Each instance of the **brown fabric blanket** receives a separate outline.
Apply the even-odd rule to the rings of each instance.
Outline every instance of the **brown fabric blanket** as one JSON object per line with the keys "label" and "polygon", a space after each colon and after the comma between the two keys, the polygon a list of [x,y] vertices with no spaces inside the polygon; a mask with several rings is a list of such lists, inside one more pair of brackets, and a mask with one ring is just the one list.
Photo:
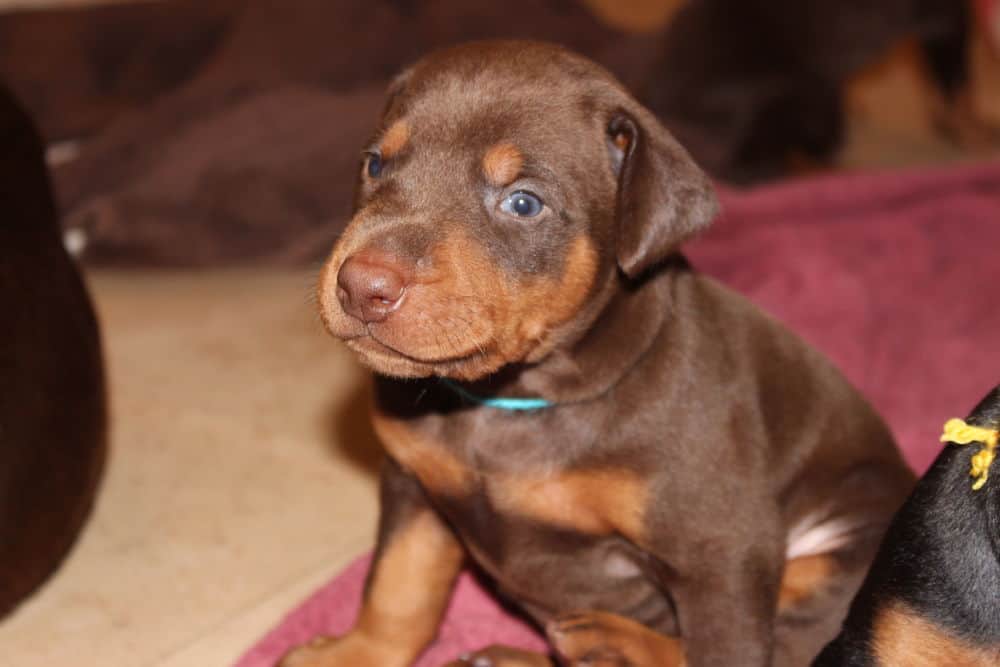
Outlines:
{"label": "brown fabric blanket", "polygon": [[[712,67],[688,81],[673,70],[702,71],[690,64],[721,57],[727,75],[745,77],[745,63],[729,32],[712,23],[685,28],[683,13],[662,34],[626,35],[603,24],[578,0],[423,0],[166,0],[154,3],[0,17],[0,76],[7,76],[40,120],[49,140],[83,136],[76,159],[57,165],[54,175],[65,226],[82,229],[88,242],[83,259],[96,264],[199,266],[241,262],[300,263],[320,258],[341,229],[347,216],[361,148],[379,108],[384,87],[393,74],[425,52],[450,43],[479,38],[516,37],[560,42],[601,62],[637,91],[648,80],[681,82],[673,100],[716,99],[711,90],[730,88]],[[792,125],[769,111],[749,130],[730,134],[712,125],[711,119],[757,118],[756,86],[742,86],[736,100],[727,96],[723,113],[692,114],[704,127],[697,131],[665,112],[702,164],[717,167],[746,142],[757,148],[739,158],[781,165],[795,140]],[[839,118],[837,95],[821,96],[808,111],[792,111],[794,119],[815,119],[828,110]],[[752,49],[762,35],[752,16],[770,3],[757,3],[740,28],[745,48]],[[661,45],[672,41],[682,55],[669,67],[656,62]],[[899,15],[878,30],[887,36],[904,29],[908,22]],[[770,55],[762,70],[774,74]],[[795,13],[797,23],[814,25]]]}
{"label": "brown fabric blanket", "polygon": [[[10,61],[49,28],[79,43],[54,51],[50,65],[39,64],[32,77],[58,76],[57,64],[94,52],[87,42],[102,30],[108,31],[108,49],[124,62],[88,61],[79,74],[85,89],[107,84],[111,92],[104,106],[53,94],[50,87],[33,96],[22,72],[18,78],[53,139],[74,130],[91,130],[101,115],[111,117],[110,126],[92,139],[81,143],[78,158],[55,169],[55,177],[66,226],[85,229],[89,243],[83,258],[101,264],[205,265],[240,261],[299,262],[319,257],[341,228],[349,207],[359,152],[379,108],[386,83],[393,74],[431,48],[470,39],[508,37],[552,40],[589,54],[635,81],[653,56],[652,37],[626,36],[606,26],[576,0],[512,0],[503,3],[430,0],[418,3],[404,0],[211,0],[203,6],[188,0],[174,0],[163,7],[176,7],[179,16],[166,20],[159,10],[143,15],[138,8],[106,8],[93,15],[70,11],[74,19],[0,18],[0,35],[21,34],[19,45],[0,52],[0,72],[19,73]],[[200,37],[176,66],[138,86],[141,73],[156,71],[156,61],[184,47],[182,22],[189,19]],[[62,101],[88,118],[78,122],[58,112]],[[128,33],[149,31],[149,44],[132,44]]]}
{"label": "brown fabric blanket", "polygon": [[30,112],[46,141],[76,138],[96,133],[117,117],[134,110],[193,77],[221,43],[242,0],[171,0],[167,1],[17,12],[0,15],[0,76]]}

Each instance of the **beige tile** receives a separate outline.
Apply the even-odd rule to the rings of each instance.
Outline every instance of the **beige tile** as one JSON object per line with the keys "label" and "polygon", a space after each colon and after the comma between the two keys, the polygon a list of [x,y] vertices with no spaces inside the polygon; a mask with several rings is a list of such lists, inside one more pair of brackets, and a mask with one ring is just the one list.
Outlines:
{"label": "beige tile", "polygon": [[112,456],[95,514],[75,552],[53,581],[0,628],[0,663],[22,667],[59,665],[144,666],[227,664],[291,606],[371,543],[376,515],[373,468],[375,445],[365,423],[363,375],[345,349],[322,333],[309,305],[310,276],[256,271],[196,274],[106,273],[91,277],[104,327],[113,402]]}
{"label": "beige tile", "polygon": [[232,664],[246,646],[248,637],[261,637],[275,625],[275,620],[281,617],[335,575],[346,563],[339,556],[329,561],[337,564],[333,566],[328,564],[295,580],[225,621],[218,627],[212,629],[194,642],[156,663],[156,667],[187,667],[207,665],[227,666]]}

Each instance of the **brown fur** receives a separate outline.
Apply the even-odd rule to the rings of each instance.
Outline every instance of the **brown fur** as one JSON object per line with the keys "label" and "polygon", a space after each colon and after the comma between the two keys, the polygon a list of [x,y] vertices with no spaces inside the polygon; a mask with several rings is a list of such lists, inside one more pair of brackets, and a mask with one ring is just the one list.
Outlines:
{"label": "brown fur", "polygon": [[373,420],[376,433],[385,445],[388,454],[404,468],[419,479],[424,487],[436,494],[457,497],[467,496],[477,490],[485,491],[498,507],[530,520],[596,535],[621,534],[641,543],[642,516],[647,500],[647,490],[641,477],[628,471],[599,470],[591,471],[574,471],[552,476],[488,475],[477,474],[439,443],[430,442],[406,427],[405,422],[380,414],[376,408]]}
{"label": "brown fur", "polygon": [[[709,225],[717,208],[710,183],[672,136],[609,75],[589,61],[554,46],[524,42],[472,43],[432,54],[404,73],[392,87],[382,126],[405,121],[410,129],[406,150],[386,160],[381,176],[359,176],[356,214],[321,273],[318,292],[323,323],[376,371],[375,420],[389,457],[382,479],[383,514],[373,582],[390,563],[386,548],[414,514],[435,511],[485,573],[532,618],[551,629],[588,614],[596,631],[579,634],[573,645],[610,663],[640,667],[678,663],[681,648],[690,667],[714,664],[801,666],[832,636],[891,514],[913,482],[881,421],[825,360],[744,300],[689,269],[677,247]],[[405,289],[383,318],[348,312],[341,303],[355,303],[353,281],[340,281],[345,261],[373,253],[380,257],[386,276],[370,275],[371,285],[406,276]],[[516,414],[478,403],[477,397],[544,397],[553,407]],[[503,205],[512,192],[532,193],[540,204],[520,216]],[[353,633],[316,665],[347,664]],[[545,665],[543,657],[494,650],[508,664]],[[827,539],[791,543],[796,530],[815,530],[816,516]],[[822,568],[826,556],[838,559],[835,571]]]}

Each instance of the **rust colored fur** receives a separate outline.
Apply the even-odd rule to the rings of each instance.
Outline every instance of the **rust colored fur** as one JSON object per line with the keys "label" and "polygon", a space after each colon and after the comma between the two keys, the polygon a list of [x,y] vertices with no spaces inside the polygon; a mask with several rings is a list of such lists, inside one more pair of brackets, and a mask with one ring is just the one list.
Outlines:
{"label": "rust colored fur", "polygon": [[[389,457],[384,473],[379,545],[362,617],[379,606],[381,572],[396,569],[390,553],[397,534],[409,534],[416,516],[438,515],[471,561],[548,633],[566,665],[804,665],[834,633],[886,524],[913,481],[883,424],[827,361],[750,304],[689,267],[677,248],[710,224],[717,208],[710,182],[671,135],[603,69],[559,47],[529,42],[484,42],[433,53],[408,70],[393,84],[381,127],[407,123],[406,146],[373,170],[361,168],[355,215],[320,275],[318,290],[322,319],[375,373],[375,422]],[[361,624],[343,638],[297,654],[295,665],[405,665],[417,655],[417,646],[385,663],[384,645],[359,654]],[[474,657],[482,664],[536,666],[550,660],[493,646]],[[514,413],[481,404],[475,398],[545,398],[552,407]],[[421,577],[417,573],[398,593],[408,601]],[[386,619],[400,625],[423,624],[415,610],[410,620]],[[375,310],[344,309],[366,298]],[[423,583],[447,595],[439,580]]]}
{"label": "rust colored fur", "polygon": [[509,142],[500,142],[489,149],[483,157],[483,170],[488,181],[495,186],[505,186],[512,182],[519,174],[523,165],[523,158],[516,146]]}
{"label": "rust colored fur", "polygon": [[902,605],[894,605],[882,611],[876,619],[873,640],[873,651],[879,667],[994,667],[1000,663],[1000,648],[977,647],[936,626],[928,620]]}
{"label": "rust colored fur", "polygon": [[409,138],[409,127],[405,121],[399,120],[394,123],[387,129],[381,140],[380,145],[381,152],[384,157],[390,158],[398,154],[405,148]]}

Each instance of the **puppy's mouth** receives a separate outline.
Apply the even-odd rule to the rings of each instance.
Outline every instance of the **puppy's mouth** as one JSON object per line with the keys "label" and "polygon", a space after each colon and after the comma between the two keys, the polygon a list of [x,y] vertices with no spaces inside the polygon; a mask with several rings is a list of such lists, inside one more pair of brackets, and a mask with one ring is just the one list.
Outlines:
{"label": "puppy's mouth", "polygon": [[[582,265],[587,270],[566,268],[564,278],[535,277],[530,280],[513,278],[503,273],[476,243],[461,240],[441,243],[430,255],[434,258],[424,267],[406,265],[403,269],[386,269],[392,262],[372,251],[357,251],[342,263],[337,252],[321,273],[319,289],[320,314],[329,332],[347,343],[363,363],[378,373],[395,377],[445,377],[458,380],[479,380],[508,364],[538,363],[560,340],[556,328],[571,318],[592,284],[593,247],[584,237],[574,246],[566,265]],[[371,310],[359,306],[361,297],[375,297],[398,301],[390,310],[374,302]],[[344,277],[345,265],[352,270]],[[581,254],[586,261],[572,259]]]}
{"label": "puppy's mouth", "polygon": [[329,332],[346,343],[362,363],[378,373],[394,377],[409,378],[436,376],[467,381],[479,380],[509,364],[537,362],[552,346],[547,325],[537,317],[529,319],[520,316],[520,311],[507,302],[494,303],[475,294],[456,296],[455,290],[443,292],[435,283],[415,283],[408,289],[406,302],[382,319],[373,322],[349,315],[339,302],[329,299],[321,303],[321,314]]}
{"label": "puppy's mouth", "polygon": [[472,380],[479,379],[495,371],[504,364],[503,360],[485,349],[477,349],[473,351],[425,356],[405,351],[383,341],[375,333],[369,333],[343,339],[349,348],[357,354],[361,362],[376,372],[395,377],[411,378],[435,376],[464,380]]}
{"label": "puppy's mouth", "polygon": [[380,339],[377,334],[369,330],[368,333],[351,338],[345,339],[345,343],[354,351],[362,355],[368,354],[397,357],[415,364],[419,364],[431,367],[438,365],[449,365],[471,360],[479,356],[484,356],[484,352],[479,350],[467,353],[458,353],[451,355],[444,354],[431,357],[426,357],[404,351]]}

